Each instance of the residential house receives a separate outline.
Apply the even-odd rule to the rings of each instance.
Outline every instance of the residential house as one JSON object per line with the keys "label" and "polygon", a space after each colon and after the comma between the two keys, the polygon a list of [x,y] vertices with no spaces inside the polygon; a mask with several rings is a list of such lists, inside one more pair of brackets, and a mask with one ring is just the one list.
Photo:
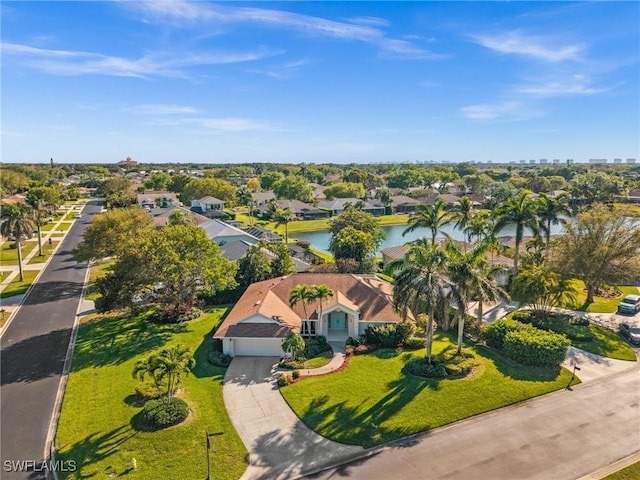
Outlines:
{"label": "residential house", "polygon": [[[221,340],[224,353],[233,356],[249,355],[256,356],[283,356],[282,344],[289,334],[300,334],[304,336],[324,335],[328,340],[344,342],[349,336],[355,337],[364,333],[369,324],[399,323],[403,318],[393,309],[392,285],[374,276],[362,276],[347,274],[299,273],[252,284],[238,301],[216,332],[213,337]],[[298,285],[313,285],[326,284],[333,292],[333,296],[323,301],[322,308],[318,300],[303,306],[301,302],[291,307],[289,301],[290,292]]]}
{"label": "residential house", "polygon": [[191,210],[209,218],[222,218],[227,216],[224,212],[224,208],[225,202],[211,196],[207,196],[200,199],[195,199],[191,201]]}
{"label": "residential house", "polygon": [[168,208],[174,206],[180,206],[181,204],[175,193],[163,191],[147,191],[137,195],[137,201],[138,205],[149,210],[155,208]]}
{"label": "residential house", "polygon": [[262,227],[258,226],[253,226],[243,230],[248,233],[261,240],[265,240],[271,242],[277,242],[282,241],[282,237],[276,233]]}
{"label": "residential house", "polygon": [[220,246],[240,240],[243,240],[251,244],[257,243],[259,239],[250,234],[217,219],[212,219],[205,223],[200,224],[199,227],[205,230],[209,239],[215,242]]}
{"label": "residential house", "polygon": [[210,221],[210,219],[204,216],[180,206],[174,206],[166,208],[153,208],[148,211],[153,217],[154,225],[158,227],[169,225],[170,221],[170,216],[174,211],[179,210],[189,215],[197,225]]}
{"label": "residential house", "polygon": [[391,198],[391,207],[394,213],[410,213],[415,211],[418,204],[420,204],[420,201],[410,197],[403,195],[392,195]]}
{"label": "residential house", "polygon": [[[281,209],[289,209],[292,213],[294,218],[301,220],[310,220],[324,218],[328,218],[331,214],[325,210],[322,210],[304,202],[297,200],[276,200],[276,205]],[[268,217],[270,208],[270,203],[268,204],[264,204],[258,207],[258,215],[261,217]]]}
{"label": "residential house", "polygon": [[268,204],[271,200],[275,200],[276,197],[273,191],[268,191],[264,192],[253,192],[251,195],[254,207],[257,207]]}
{"label": "residential house", "polygon": [[[347,206],[349,204],[355,207],[363,202],[357,198],[338,198],[318,203],[318,208],[330,211],[332,215],[339,215],[343,213]],[[380,216],[385,214],[385,209],[384,205],[368,201],[364,201],[364,205],[358,209],[372,214],[376,216]]]}
{"label": "residential house", "polygon": [[[220,247],[222,251],[222,256],[232,261],[237,261],[246,256],[248,248],[253,245],[244,240],[240,240],[225,244]],[[313,266],[308,263],[292,256],[295,272],[299,273],[302,272],[306,272]],[[263,248],[262,250],[270,260],[276,259],[276,255],[267,248]]]}

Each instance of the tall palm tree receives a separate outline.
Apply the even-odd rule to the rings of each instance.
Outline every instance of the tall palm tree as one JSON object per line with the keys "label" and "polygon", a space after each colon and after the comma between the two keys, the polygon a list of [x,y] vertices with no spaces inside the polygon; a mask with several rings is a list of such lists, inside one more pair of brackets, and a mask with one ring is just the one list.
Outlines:
{"label": "tall palm tree", "polygon": [[459,203],[452,208],[453,215],[452,216],[452,220],[456,220],[455,227],[465,233],[465,240],[464,249],[466,252],[466,243],[471,241],[471,236],[468,230],[468,228],[472,221],[474,215],[473,202],[468,196],[465,196],[460,199]]}
{"label": "tall palm tree", "polygon": [[545,237],[545,258],[548,259],[551,230],[552,225],[557,225],[561,220],[561,215],[570,215],[569,198],[566,194],[562,194],[555,197],[551,197],[545,193],[540,193],[537,200],[538,209],[537,213],[540,224],[540,229]]}
{"label": "tall palm tree", "polygon": [[38,233],[38,240],[39,256],[43,256],[42,241],[41,227],[47,223],[47,218],[51,216],[53,212],[53,206],[47,205],[40,199],[27,196],[27,202],[32,208],[32,217]]}
{"label": "tall palm tree", "polygon": [[409,226],[403,232],[403,236],[407,233],[411,232],[418,228],[427,228],[431,230],[431,244],[435,245],[437,235],[444,225],[448,224],[450,221],[449,215],[446,211],[446,204],[442,198],[438,197],[433,206],[422,204],[417,205],[416,210],[409,215],[408,222]]}
{"label": "tall palm tree", "polygon": [[22,235],[31,235],[35,229],[35,226],[31,214],[31,206],[24,204],[16,204],[12,205],[8,205],[2,208],[1,216],[4,220],[0,227],[0,233],[4,236],[9,237],[14,236],[18,257],[19,275],[20,281],[24,281],[23,264],[21,246],[21,239]]}
{"label": "tall palm tree", "polygon": [[250,225],[253,225],[253,202],[252,193],[247,186],[244,185],[239,187],[235,194],[235,196],[239,204],[244,206],[248,206],[249,215],[250,219]]}
{"label": "tall palm tree", "polygon": [[393,297],[394,307],[405,319],[410,311],[415,319],[420,314],[428,314],[426,333],[426,360],[431,364],[435,312],[437,308],[441,290],[446,284],[443,274],[443,268],[446,258],[444,252],[436,245],[424,238],[420,238],[412,244],[409,251],[405,257],[392,262],[388,268],[388,272],[394,276]]}
{"label": "tall palm tree", "polygon": [[304,321],[309,320],[306,307],[314,298],[315,293],[313,288],[305,284],[299,284],[294,287],[291,291],[289,297],[289,303],[292,309],[294,307],[299,303],[303,304],[302,305],[304,316]]}
{"label": "tall palm tree", "polygon": [[276,228],[282,225],[286,226],[285,227],[285,243],[288,244],[288,223],[294,219],[293,214],[290,208],[280,209],[279,207],[274,214],[272,218],[275,222]]}
{"label": "tall palm tree", "polygon": [[523,191],[517,196],[511,198],[497,208],[496,213],[496,230],[499,231],[509,224],[515,224],[516,229],[515,236],[514,273],[516,276],[518,272],[518,263],[520,246],[525,228],[531,229],[536,236],[540,228],[537,215],[537,204],[529,195],[529,191]]}
{"label": "tall palm tree", "polygon": [[318,300],[319,304],[319,319],[323,318],[322,317],[323,307],[323,302],[334,296],[334,292],[328,285],[324,284],[317,285],[313,285],[312,288],[313,291],[312,296],[314,300]]}

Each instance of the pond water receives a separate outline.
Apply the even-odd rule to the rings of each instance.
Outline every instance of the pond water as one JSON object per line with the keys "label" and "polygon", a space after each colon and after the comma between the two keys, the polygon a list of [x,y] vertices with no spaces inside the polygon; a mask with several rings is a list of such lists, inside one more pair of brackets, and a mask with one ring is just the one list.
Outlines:
{"label": "pond water", "polygon": [[[381,227],[386,234],[386,238],[381,244],[378,251],[375,253],[379,254],[381,250],[389,247],[398,246],[424,236],[430,237],[431,233],[429,229],[425,228],[418,228],[412,232],[408,232],[404,237],[401,233],[407,228],[406,224]],[[332,232],[326,231],[299,233],[290,236],[298,239],[310,241],[312,248],[327,252]],[[465,234],[460,230],[455,228],[453,224],[443,226],[442,231],[449,235],[454,240],[464,240]],[[498,235],[502,236],[511,236],[515,235],[515,224],[505,226]],[[552,225],[552,235],[564,233],[563,225],[559,224],[557,225]],[[532,234],[530,230],[525,229],[524,235],[528,236]],[[439,235],[439,239],[445,235]]]}

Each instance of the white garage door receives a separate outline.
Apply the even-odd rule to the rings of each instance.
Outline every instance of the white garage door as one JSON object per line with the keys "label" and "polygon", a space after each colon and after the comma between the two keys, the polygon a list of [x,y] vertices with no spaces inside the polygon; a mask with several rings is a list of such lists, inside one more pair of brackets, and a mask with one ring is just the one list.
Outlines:
{"label": "white garage door", "polygon": [[248,339],[244,338],[240,339],[236,338],[233,341],[234,356],[276,356],[281,357],[284,353],[281,347],[282,341],[279,339]]}

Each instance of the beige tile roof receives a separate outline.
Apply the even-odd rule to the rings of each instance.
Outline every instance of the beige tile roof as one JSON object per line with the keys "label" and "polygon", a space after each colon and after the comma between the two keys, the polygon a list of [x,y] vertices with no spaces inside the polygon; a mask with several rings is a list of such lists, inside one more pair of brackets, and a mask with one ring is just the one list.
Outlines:
{"label": "beige tile roof", "polygon": [[[393,310],[392,285],[375,277],[364,277],[348,274],[300,273],[252,284],[236,304],[215,334],[215,338],[231,337],[234,330],[233,326],[253,315],[258,314],[268,318],[274,318],[295,332],[299,332],[301,321],[305,316],[302,304],[298,304],[292,308],[289,305],[289,295],[295,286],[304,284],[308,285],[327,284],[334,292],[334,297],[324,301],[324,308],[339,303],[349,308],[360,312],[360,319],[366,321],[383,321],[400,322],[402,317]],[[320,303],[314,302],[306,307],[308,317],[313,317]],[[247,323],[246,325],[265,325],[254,323]]]}

